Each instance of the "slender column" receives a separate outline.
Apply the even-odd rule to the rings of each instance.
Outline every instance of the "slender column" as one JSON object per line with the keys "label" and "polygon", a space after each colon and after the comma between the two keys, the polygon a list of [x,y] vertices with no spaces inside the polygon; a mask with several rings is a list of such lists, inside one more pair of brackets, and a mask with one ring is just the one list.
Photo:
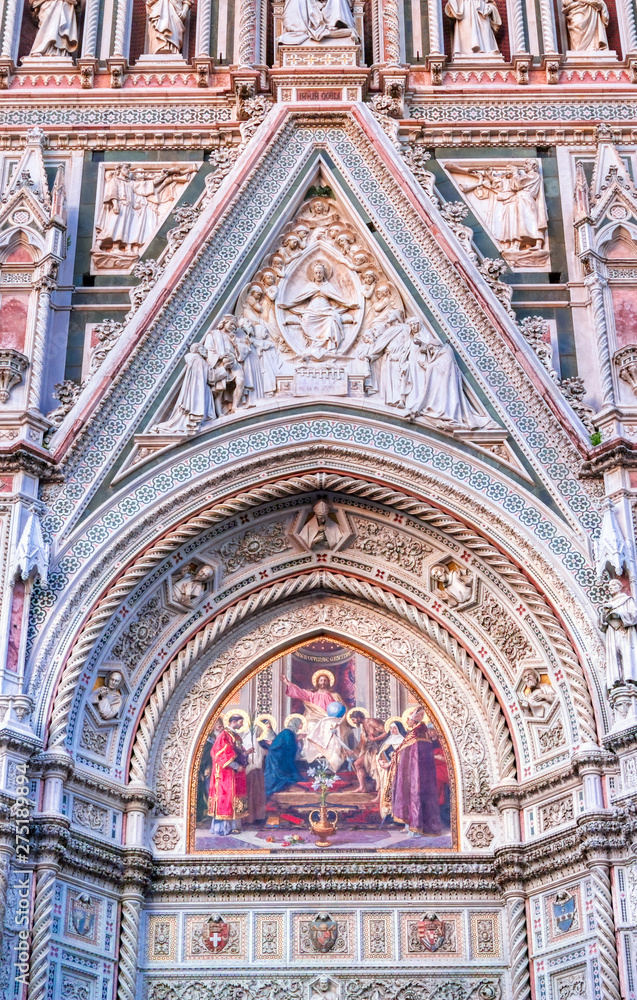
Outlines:
{"label": "slender column", "polygon": [[28,993],[28,1000],[45,1000],[49,966],[49,955],[52,919],[53,896],[58,866],[49,861],[46,865],[38,865],[35,896]]}
{"label": "slender column", "polygon": [[512,21],[514,41],[514,54],[529,52],[526,41],[524,26],[523,7],[523,0],[512,0],[511,5]]}
{"label": "slender column", "polygon": [[127,28],[129,17],[129,11],[131,0],[118,0],[116,12],[115,33],[113,47],[113,55],[124,58],[128,55],[125,51],[126,44]]}
{"label": "slender column", "polygon": [[397,0],[384,0],[381,7],[382,15],[382,23],[383,63],[396,66],[400,65],[400,27],[399,14]]}
{"label": "slender column", "polygon": [[140,917],[143,898],[141,892],[134,893],[129,889],[121,904],[121,917],[117,1000],[136,1000],[136,983]]}
{"label": "slender column", "polygon": [[2,42],[2,49],[0,54],[3,59],[13,59],[14,38],[17,14],[18,14],[18,0],[8,0],[6,12],[4,32]]}
{"label": "slender column", "polygon": [[100,0],[87,0],[84,22],[82,46],[82,50],[81,54],[82,58],[92,58],[96,56],[98,26],[99,20]]}
{"label": "slender column", "polygon": [[508,897],[507,902],[508,921],[510,940],[510,949],[511,995],[512,1000],[530,1000],[531,996],[525,899],[520,895]]}
{"label": "slender column", "polygon": [[613,405],[615,401],[612,372],[612,367],[608,339],[608,330],[604,297],[604,290],[608,284],[606,278],[596,271],[585,277],[584,282],[590,293],[592,306],[601,381],[602,401],[603,405]]}
{"label": "slender column", "polygon": [[556,34],[552,8],[550,0],[539,0],[541,23],[541,27],[544,51],[544,55],[554,55],[558,51]]}
{"label": "slender column", "polygon": [[592,870],[594,877],[594,888],[600,964],[600,972],[602,983],[602,995],[605,1000],[620,1000],[620,990],[617,951],[610,874],[608,865],[596,863]]}
{"label": "slender column", "polygon": [[7,897],[11,859],[11,848],[5,845],[1,845],[0,848],[0,948],[2,944]]}
{"label": "slender column", "polygon": [[623,7],[624,21],[626,32],[626,45],[627,51],[632,53],[637,51],[637,28],[633,0],[625,0]]}
{"label": "slender column", "polygon": [[39,409],[43,375],[51,299],[51,295],[57,286],[52,275],[44,275],[35,286],[38,292],[38,300],[30,378],[28,408]]}
{"label": "slender column", "polygon": [[238,59],[239,69],[251,68],[255,61],[255,50],[257,30],[257,12],[255,0],[241,0],[240,9]]}
{"label": "slender column", "polygon": [[204,0],[198,5],[197,14],[196,53],[198,57],[210,58],[210,50],[211,20],[212,0]]}

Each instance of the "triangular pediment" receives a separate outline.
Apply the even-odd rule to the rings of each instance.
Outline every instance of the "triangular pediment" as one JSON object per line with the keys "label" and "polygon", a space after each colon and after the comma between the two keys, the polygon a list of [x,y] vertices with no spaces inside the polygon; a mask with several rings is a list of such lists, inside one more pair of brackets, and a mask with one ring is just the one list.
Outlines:
{"label": "triangular pediment", "polygon": [[94,479],[114,484],[143,464],[256,418],[270,419],[306,406],[405,424],[535,482],[540,467],[518,423],[512,392],[539,425],[554,421],[566,449],[573,449],[574,434],[561,429],[573,420],[558,391],[504,308],[368,110],[358,104],[331,118],[329,130],[318,117],[276,105],[217,190],[99,367],[51,442],[59,459],[73,441],[73,463],[81,460],[83,441],[93,424],[97,433],[118,427]]}

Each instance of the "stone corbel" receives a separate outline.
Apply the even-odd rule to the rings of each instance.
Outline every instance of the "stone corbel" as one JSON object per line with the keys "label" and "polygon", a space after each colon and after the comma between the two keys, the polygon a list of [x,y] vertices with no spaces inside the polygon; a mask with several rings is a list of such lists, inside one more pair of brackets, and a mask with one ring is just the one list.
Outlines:
{"label": "stone corbel", "polygon": [[0,403],[7,403],[10,395],[11,389],[22,382],[23,374],[29,364],[29,359],[20,352],[12,348],[0,348]]}
{"label": "stone corbel", "polygon": [[544,56],[543,63],[546,75],[546,82],[550,85],[556,85],[559,83],[560,57],[558,54],[548,54]]}
{"label": "stone corbel", "polygon": [[431,75],[431,82],[432,86],[441,86],[443,82],[443,72],[446,60],[445,54],[431,54],[426,57],[425,63]]}
{"label": "stone corbel", "polygon": [[637,395],[637,344],[627,346],[622,348],[614,354],[613,361],[618,371],[619,377],[629,385],[636,397]]}
{"label": "stone corbel", "polygon": [[525,53],[513,56],[513,64],[516,74],[516,78],[518,85],[529,85],[529,74],[532,63],[531,56]]}
{"label": "stone corbel", "polygon": [[15,67],[12,60],[0,59],[0,90],[4,90],[8,89],[13,74],[15,70]]}
{"label": "stone corbel", "polygon": [[94,84],[94,76],[98,69],[99,64],[97,59],[93,57],[82,57],[77,60],[77,65],[80,71],[81,85],[82,89],[92,89]]}
{"label": "stone corbel", "polygon": [[196,75],[198,87],[206,88],[210,86],[210,78],[213,68],[213,61],[210,57],[198,56],[193,59],[193,64]]}
{"label": "stone corbel", "polygon": [[111,88],[116,89],[122,88],[127,67],[127,61],[124,57],[114,56],[107,59],[107,65],[111,78]]}

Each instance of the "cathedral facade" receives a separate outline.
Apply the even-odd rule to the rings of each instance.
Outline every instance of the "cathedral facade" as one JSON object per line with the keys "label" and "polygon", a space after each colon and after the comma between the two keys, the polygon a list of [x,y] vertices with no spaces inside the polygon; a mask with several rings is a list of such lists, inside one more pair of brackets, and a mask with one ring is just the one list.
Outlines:
{"label": "cathedral facade", "polygon": [[0,999],[22,1000],[637,1000],[637,15],[633,0],[27,0],[3,0],[0,33]]}

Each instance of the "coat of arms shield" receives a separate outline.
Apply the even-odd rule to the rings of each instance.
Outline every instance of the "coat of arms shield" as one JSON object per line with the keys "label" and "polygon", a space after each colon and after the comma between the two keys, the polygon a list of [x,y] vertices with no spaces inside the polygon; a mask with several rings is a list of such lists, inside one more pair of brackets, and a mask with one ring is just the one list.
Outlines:
{"label": "coat of arms shield", "polygon": [[91,937],[94,935],[96,916],[96,906],[91,897],[85,894],[82,894],[72,898],[71,905],[71,922],[76,933],[82,937]]}
{"label": "coat of arms shield", "polygon": [[225,948],[229,941],[230,931],[229,925],[218,914],[210,917],[204,924],[202,934],[203,943],[208,950],[213,953],[220,953]]}
{"label": "coat of arms shield", "polygon": [[559,891],[553,899],[552,906],[556,933],[566,933],[572,929],[577,917],[576,897],[566,891]]}
{"label": "coat of arms shield", "polygon": [[423,919],[418,922],[418,938],[422,945],[430,952],[435,952],[439,950],[445,942],[446,934],[446,930],[444,922],[435,914],[424,914]]}
{"label": "coat of arms shield", "polygon": [[329,914],[318,914],[309,925],[309,938],[314,950],[320,953],[326,953],[332,950],[337,942],[339,930],[337,921],[333,920]]}

